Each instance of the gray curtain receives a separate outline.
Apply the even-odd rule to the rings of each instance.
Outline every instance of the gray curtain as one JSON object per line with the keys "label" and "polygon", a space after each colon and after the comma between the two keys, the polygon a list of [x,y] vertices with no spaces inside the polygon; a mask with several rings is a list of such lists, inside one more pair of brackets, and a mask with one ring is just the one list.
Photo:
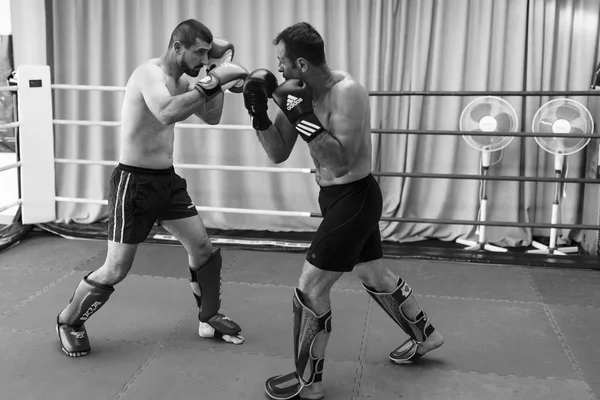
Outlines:
{"label": "gray curtain", "polygon": [[[52,2],[54,59],[52,67],[55,83],[124,86],[130,73],[139,64],[164,52],[172,29],[183,19],[195,18],[207,24],[214,34],[231,40],[236,46],[236,60],[251,70],[264,66],[276,72],[276,54],[271,42],[274,36],[288,25],[305,20],[314,25],[324,37],[328,62],[332,68],[346,70],[371,91],[414,90],[587,90],[596,60],[600,4],[595,0],[235,0],[208,1],[180,0],[61,0]],[[188,181],[189,192],[197,205],[207,206],[318,212],[317,186],[310,175],[182,170],[178,171]],[[373,135],[373,166],[375,171],[425,172],[479,174],[480,155],[459,136],[444,136],[416,133],[408,135]],[[384,195],[384,216],[456,219],[476,219],[479,211],[480,181],[473,180],[426,179],[386,177],[379,179]],[[176,130],[175,163],[259,166],[271,166],[252,130],[213,129],[203,130]],[[461,111],[475,97],[401,97],[371,97],[372,128],[430,130],[458,130]],[[488,220],[549,222],[554,184],[490,181]],[[113,161],[118,159],[118,128],[56,126],[56,157]],[[54,97],[56,119],[119,121],[122,93],[56,91]],[[516,139],[504,151],[494,153],[490,175],[553,176],[553,156],[540,149],[532,138]],[[286,231],[314,231],[321,219],[205,212],[201,214],[208,228]],[[57,165],[57,191],[59,196],[107,199],[110,167],[67,165]],[[474,226],[381,222],[382,238],[402,242],[433,238],[448,240],[474,237]],[[107,206],[59,203],[59,221],[92,223],[106,216]],[[494,227],[488,229],[488,240],[501,245],[529,244],[533,235],[548,235],[547,230]],[[506,97],[518,114],[522,130],[530,131],[533,115],[549,98]],[[562,206],[562,223],[581,223],[581,185],[568,184]],[[249,120],[240,95],[227,95],[222,124],[249,125]],[[313,167],[306,146],[299,142],[288,160],[280,167]],[[584,151],[568,158],[568,177],[581,177],[586,162]],[[570,231],[563,231],[561,239],[568,240]],[[588,98],[575,98],[586,106]],[[185,122],[200,123],[194,116]]]}

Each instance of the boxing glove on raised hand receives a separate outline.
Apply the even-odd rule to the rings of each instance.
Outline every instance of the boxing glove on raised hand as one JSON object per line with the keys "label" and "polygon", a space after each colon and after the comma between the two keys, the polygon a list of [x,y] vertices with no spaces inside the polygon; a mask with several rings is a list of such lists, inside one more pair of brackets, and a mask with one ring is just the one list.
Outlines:
{"label": "boxing glove on raised hand", "polygon": [[241,65],[233,63],[223,63],[210,71],[206,77],[196,82],[195,87],[199,92],[205,96],[207,102],[213,99],[218,94],[237,84],[239,80],[244,81],[248,75],[248,71]]}
{"label": "boxing glove on raised hand", "polygon": [[[216,37],[214,36],[211,49],[208,53],[207,74],[214,68],[225,63],[231,63],[235,54],[235,49],[234,45],[225,39]],[[238,80],[236,83],[227,88],[223,88],[223,92],[228,89],[231,93],[242,93],[244,80]]]}
{"label": "boxing glove on raised hand", "polygon": [[235,52],[234,45],[225,39],[216,37],[213,38],[212,46],[208,53],[208,62],[206,66],[207,70],[207,73],[217,66],[218,66],[224,63],[230,63],[233,59]]}
{"label": "boxing glove on raised hand", "polygon": [[302,139],[308,143],[313,140],[320,134],[325,131],[323,126],[315,114],[312,105],[312,92],[309,86],[302,81],[297,79],[291,79],[286,81],[276,88],[273,93],[273,98],[275,102],[287,117],[290,123],[294,125]]}
{"label": "boxing glove on raised hand", "polygon": [[252,117],[252,124],[255,130],[266,130],[272,123],[267,114],[268,106],[268,98],[271,98],[273,91],[277,88],[278,84],[277,79],[273,73],[266,69],[257,69],[249,74],[244,84],[243,89],[244,104],[249,113]]}

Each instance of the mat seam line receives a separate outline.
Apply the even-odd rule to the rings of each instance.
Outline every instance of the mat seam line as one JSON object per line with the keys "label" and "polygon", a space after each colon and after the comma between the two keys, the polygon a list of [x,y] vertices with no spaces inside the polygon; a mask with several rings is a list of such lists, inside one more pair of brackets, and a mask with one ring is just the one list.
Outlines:
{"label": "mat seam line", "polygon": [[[538,301],[515,300],[503,299],[497,299],[473,297],[467,297],[440,295],[427,294],[415,294],[416,296],[421,297],[450,300],[459,300],[482,301],[511,304],[536,305],[540,306],[547,305],[570,307],[585,309],[600,310],[600,307],[592,305],[586,305],[559,303],[551,303],[551,304]],[[257,283],[230,281],[222,281],[222,284],[228,284],[241,285],[253,287],[269,287],[290,289],[294,289],[296,286],[281,284]],[[134,273],[133,272],[128,275],[143,276],[171,280],[188,280],[188,278],[182,277],[174,277]],[[362,289],[338,288],[333,287],[331,291],[339,292],[363,293]],[[229,266],[226,271],[229,271]]]}
{"label": "mat seam line", "polygon": [[544,304],[543,308],[547,318],[549,321],[555,334],[556,335],[563,350],[569,360],[571,365],[577,376],[585,385],[591,400],[595,400],[596,397],[591,388],[585,379],[583,370],[580,368],[579,363],[567,342],[565,337],[560,328],[552,312],[548,306]]}
{"label": "mat seam line", "polygon": [[[596,397],[590,386],[585,379],[583,370],[580,368],[579,363],[567,342],[557,321],[548,305],[542,302],[541,305],[548,320],[561,346],[578,378],[585,384],[590,400],[595,400]],[[529,282],[535,293],[542,301],[543,297],[530,271],[525,271],[529,277]]]}
{"label": "mat seam line", "polygon": [[1,317],[5,317],[15,312],[22,307],[36,298],[72,275],[77,274],[75,273],[79,272],[74,269],[64,274],[52,282],[41,289],[37,290],[36,292],[20,302],[14,306],[10,309],[0,314]]}
{"label": "mat seam line", "polygon": [[[536,305],[540,306],[545,304],[540,302],[525,301],[501,299],[491,299],[471,297],[447,296],[443,295],[421,294],[415,294],[415,296],[448,300],[459,300],[482,301],[492,302],[513,304]],[[289,289],[293,289],[295,287],[290,285],[271,284],[225,281],[222,284],[233,284],[254,287],[269,287]],[[339,292],[364,293],[364,290],[356,289],[350,289],[332,288],[332,291]]]}
{"label": "mat seam line", "polygon": [[369,296],[365,318],[365,324],[363,330],[359,352],[358,361],[358,365],[355,374],[352,393],[351,400],[355,400],[360,395],[360,391],[362,380],[363,373],[364,369],[364,361],[368,346],[368,336],[370,325],[370,321],[372,306],[372,300]]}
{"label": "mat seam line", "polygon": [[245,256],[246,251],[243,251],[235,257],[224,269],[222,273],[222,275],[224,275],[229,271],[231,270],[233,266],[237,264],[237,262],[241,259],[244,254]]}
{"label": "mat seam line", "polygon": [[114,398],[118,400],[122,399],[124,395],[131,386],[144,371],[165,347],[165,345],[179,330],[188,319],[192,312],[193,308],[190,308],[182,318],[178,322],[175,327],[165,338],[158,342],[157,346],[153,352],[123,386],[115,395]]}

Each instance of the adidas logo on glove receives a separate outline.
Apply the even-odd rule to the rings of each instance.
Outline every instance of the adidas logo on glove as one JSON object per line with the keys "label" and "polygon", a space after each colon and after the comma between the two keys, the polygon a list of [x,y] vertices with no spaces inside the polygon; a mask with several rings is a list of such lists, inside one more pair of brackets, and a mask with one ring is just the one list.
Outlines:
{"label": "adidas logo on glove", "polygon": [[298,98],[290,94],[291,95],[288,95],[286,103],[286,107],[288,111],[290,110],[303,101],[303,99],[302,98]]}

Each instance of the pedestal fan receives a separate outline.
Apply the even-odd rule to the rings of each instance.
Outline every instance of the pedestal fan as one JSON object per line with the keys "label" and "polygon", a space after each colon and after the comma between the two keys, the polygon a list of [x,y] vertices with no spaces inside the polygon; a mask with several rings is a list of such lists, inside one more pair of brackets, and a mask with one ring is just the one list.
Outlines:
{"label": "pedestal fan", "polygon": [[[462,112],[459,124],[461,131],[482,132],[516,132],[518,128],[518,118],[514,109],[506,100],[492,96],[484,96],[471,101]],[[472,147],[481,152],[481,167],[482,175],[486,176],[490,167],[491,153],[502,150],[512,142],[514,136],[485,136],[463,135],[464,140]],[[486,243],[486,226],[478,224],[478,241],[457,239],[458,243],[468,246],[465,250],[479,250],[484,249],[489,251],[504,252],[504,248]],[[481,180],[479,221],[487,221],[487,180]]]}
{"label": "pedestal fan", "polygon": [[[532,124],[532,132],[539,133],[582,134],[593,135],[593,120],[587,108],[577,101],[569,99],[558,99],[547,102],[535,114]],[[535,141],[542,149],[555,156],[554,168],[556,177],[560,179],[562,175],[564,160],[566,156],[574,154],[582,150],[590,141],[591,137],[535,137]],[[531,245],[538,250],[531,250],[526,253],[565,255],[578,250],[577,246],[556,248],[556,240],[557,228],[550,228],[550,235],[548,247],[534,240]],[[552,207],[551,224],[557,224],[559,219],[561,182],[556,182]]]}

